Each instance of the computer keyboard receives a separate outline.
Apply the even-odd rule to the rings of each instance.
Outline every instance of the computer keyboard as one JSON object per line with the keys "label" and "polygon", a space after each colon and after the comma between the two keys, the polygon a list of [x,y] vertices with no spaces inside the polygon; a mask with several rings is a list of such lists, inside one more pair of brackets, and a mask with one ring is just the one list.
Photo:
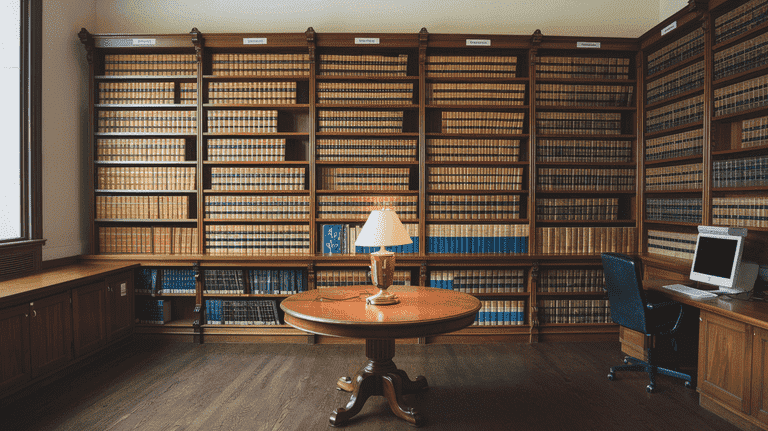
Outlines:
{"label": "computer keyboard", "polygon": [[719,295],[706,291],[679,284],[675,284],[673,285],[668,285],[662,286],[662,288],[682,294],[691,298],[692,299],[704,299],[716,297]]}

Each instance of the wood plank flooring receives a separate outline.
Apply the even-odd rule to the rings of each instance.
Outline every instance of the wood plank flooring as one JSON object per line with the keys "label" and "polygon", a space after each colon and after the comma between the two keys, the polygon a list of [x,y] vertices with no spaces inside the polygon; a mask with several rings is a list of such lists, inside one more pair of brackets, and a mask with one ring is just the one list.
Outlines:
{"label": "wood plank flooring", "polygon": [[[11,431],[42,430],[327,430],[330,411],[347,403],[350,394],[334,390],[337,377],[354,374],[364,361],[363,345],[210,344],[198,345],[165,342],[138,338],[99,357],[94,363],[24,398],[6,399],[0,407],[0,429]],[[424,374],[431,387],[425,392],[407,396],[405,400],[426,418],[425,430],[670,430],[729,431],[738,429],[698,406],[698,395],[678,381],[661,375],[657,380],[658,393],[646,394],[647,376],[641,373],[621,373],[613,383],[606,378],[609,366],[622,363],[618,342],[602,343],[505,343],[477,345],[397,345],[396,364],[413,378]],[[372,397],[345,430],[404,430],[412,428],[392,414],[383,397]]]}

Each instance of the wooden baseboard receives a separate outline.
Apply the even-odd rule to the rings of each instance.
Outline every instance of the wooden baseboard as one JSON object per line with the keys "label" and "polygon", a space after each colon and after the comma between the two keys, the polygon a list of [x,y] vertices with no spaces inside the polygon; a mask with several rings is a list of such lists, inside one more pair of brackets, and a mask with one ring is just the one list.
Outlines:
{"label": "wooden baseboard", "polygon": [[764,431],[768,428],[768,424],[761,424],[755,419],[741,412],[737,412],[719,403],[714,399],[705,394],[700,392],[700,406],[746,431]]}

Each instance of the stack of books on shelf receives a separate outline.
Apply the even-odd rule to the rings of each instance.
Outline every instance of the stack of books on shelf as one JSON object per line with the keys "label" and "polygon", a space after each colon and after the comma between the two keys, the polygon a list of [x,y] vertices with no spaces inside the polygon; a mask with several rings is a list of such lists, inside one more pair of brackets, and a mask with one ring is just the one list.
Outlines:
{"label": "stack of books on shelf", "polygon": [[428,167],[428,187],[433,190],[522,190],[524,168],[520,167],[468,167],[459,166],[455,167]]}
{"label": "stack of books on shelf", "polygon": [[106,54],[104,57],[104,67],[105,75],[110,76],[191,76],[196,75],[197,67],[197,63],[194,54]]}
{"label": "stack of books on shelf", "polygon": [[636,250],[637,229],[633,227],[544,227],[537,229],[538,244],[537,254],[597,254],[605,252],[632,253]]}
{"label": "stack of books on shelf", "polygon": [[602,299],[543,299],[539,301],[540,303],[540,317],[541,323],[548,324],[558,324],[562,323],[566,324],[583,323],[612,323],[610,312],[610,304],[608,300]]}
{"label": "stack of books on shelf", "polygon": [[651,76],[699,54],[703,53],[704,47],[704,31],[700,26],[675,41],[649,54],[647,58],[647,76]]}
{"label": "stack of books on shelf", "polygon": [[519,300],[482,300],[481,307],[472,326],[516,326],[523,325],[525,321],[525,301]]}
{"label": "stack of books on shelf", "polygon": [[206,324],[211,325],[277,325],[281,324],[278,313],[276,301],[272,300],[238,300],[206,299]]}
{"label": "stack of books on shelf", "polygon": [[172,219],[176,220],[189,218],[189,196],[130,196],[96,195],[95,199],[96,203],[96,219]]}
{"label": "stack of books on shelf", "polygon": [[633,105],[633,95],[634,87],[629,85],[585,85],[563,84],[536,84],[536,104],[542,106],[574,106],[597,107],[628,107]]}
{"label": "stack of books on shelf", "polygon": [[520,219],[521,195],[437,195],[429,194],[428,201],[427,217],[438,220],[472,220],[495,219]]}
{"label": "stack of books on shelf", "polygon": [[604,274],[602,269],[590,269],[583,268],[579,269],[547,269],[542,271],[539,277],[539,292],[573,293],[588,292],[604,292],[605,288]]}
{"label": "stack of books on shelf", "polygon": [[296,104],[297,92],[297,86],[296,82],[281,82],[270,81],[266,82],[208,82],[208,99],[210,104]]}
{"label": "stack of books on shelf", "polygon": [[713,224],[724,226],[736,226],[749,227],[768,228],[768,197],[715,197],[713,200]]}
{"label": "stack of books on shelf", "polygon": [[289,75],[308,76],[310,71],[309,54],[291,54],[285,53],[281,54],[219,53],[213,53],[212,58],[212,74],[216,76],[274,76]]}
{"label": "stack of books on shelf", "polygon": [[441,111],[442,125],[442,133],[467,134],[519,134],[523,133],[523,122],[525,117],[525,113],[519,112],[463,112]]}
{"label": "stack of books on shelf", "polygon": [[[318,270],[316,274],[316,288],[328,288],[333,287],[362,285],[373,286],[370,276],[370,271],[361,269],[344,269],[340,270]],[[411,270],[395,270],[392,283],[394,285],[411,285]]]}
{"label": "stack of books on shelf", "polygon": [[309,225],[205,225],[205,250],[207,254],[216,255],[257,256],[262,255],[296,255],[309,253]]}
{"label": "stack of books on shelf", "polygon": [[714,80],[726,77],[755,68],[762,66],[768,62],[768,34],[763,34],[756,37],[714,54]]}
{"label": "stack of books on shelf", "polygon": [[97,170],[97,189],[104,190],[177,190],[191,191],[195,189],[195,183],[196,167],[103,167],[99,166]]}
{"label": "stack of books on shelf", "polygon": [[99,82],[98,101],[99,104],[173,104],[175,100],[175,82]]}
{"label": "stack of books on shelf", "polygon": [[305,190],[305,168],[301,167],[211,167],[211,190],[220,191],[245,190]]}
{"label": "stack of books on shelf", "polygon": [[679,133],[646,140],[645,147],[645,161],[652,161],[700,155],[703,153],[703,129],[696,129]]}
{"label": "stack of books on shelf", "polygon": [[758,118],[743,120],[741,130],[742,134],[741,141],[741,148],[748,148],[768,145],[768,117],[764,116]]}
{"label": "stack of books on shelf", "polygon": [[198,254],[198,234],[196,228],[167,227],[154,226],[148,227],[110,227],[99,227],[99,251],[103,254]]}
{"label": "stack of books on shelf", "polygon": [[542,162],[587,162],[591,163],[612,162],[631,162],[632,158],[632,141],[608,140],[560,139],[556,140],[550,139],[539,139],[537,142],[537,161]]}
{"label": "stack of books on shelf", "polygon": [[678,190],[686,190],[699,189],[703,187],[703,163],[694,163],[692,164],[680,165],[651,168],[646,168],[645,189],[649,191]]}
{"label": "stack of books on shelf", "polygon": [[324,190],[409,190],[410,182],[410,168],[360,167],[349,168],[343,167],[322,167],[320,170],[320,177],[318,183],[318,188]]}
{"label": "stack of books on shelf", "polygon": [[700,61],[690,66],[676,71],[648,83],[646,94],[646,104],[650,105],[665,100],[674,96],[703,86],[704,80],[704,62]]}
{"label": "stack of books on shelf", "polygon": [[526,84],[499,83],[426,83],[426,90],[427,104],[444,105],[525,105]]}
{"label": "stack of books on shelf", "polygon": [[[355,242],[363,226],[350,225],[348,224],[324,224],[320,226],[322,238],[322,252],[327,255],[338,254],[368,254],[379,250],[379,247],[355,246]],[[418,224],[408,223],[404,223],[403,225],[411,240],[412,244],[393,246],[386,246],[386,250],[400,254],[407,253],[419,253]]]}
{"label": "stack of books on shelf", "polygon": [[654,109],[646,112],[646,133],[652,133],[662,131],[671,128],[685,125],[702,121],[704,114],[704,96],[700,95]]}
{"label": "stack of books on shelf", "polygon": [[233,133],[277,133],[277,126],[278,114],[276,110],[212,110],[208,111],[207,122],[207,131],[210,133],[218,133],[222,134]]}
{"label": "stack of books on shelf", "polygon": [[197,95],[197,82],[180,82],[180,104],[197,104],[198,100]]}
{"label": "stack of books on shelf", "polygon": [[537,219],[542,220],[618,220],[618,198],[536,198],[536,209]]}
{"label": "stack of books on shelf", "polygon": [[693,259],[697,238],[697,234],[690,234],[674,232],[652,230],[648,230],[647,239],[648,237],[648,243],[647,247],[648,253],[684,259]]}
{"label": "stack of books on shelf", "polygon": [[319,195],[317,198],[317,219],[360,219],[365,220],[371,212],[376,209],[389,208],[395,211],[400,219],[413,219],[418,218],[418,196],[412,195],[407,196],[387,195]]}
{"label": "stack of books on shelf", "polygon": [[348,111],[320,110],[318,113],[318,132],[366,133],[403,133],[403,111]]}
{"label": "stack of books on shelf", "polygon": [[274,269],[270,270],[264,269],[254,269],[248,271],[248,278],[251,290],[250,294],[282,294],[286,295],[299,293],[308,290],[305,281],[304,271],[297,269]]}
{"label": "stack of books on shelf", "polygon": [[160,286],[158,282],[158,269],[150,268],[140,268],[136,270],[135,287],[135,294],[147,294],[156,295],[160,290]]}
{"label": "stack of books on shelf", "polygon": [[185,161],[186,143],[184,139],[157,138],[153,139],[96,139],[96,157],[97,161]]}
{"label": "stack of books on shelf", "polygon": [[427,161],[498,161],[515,162],[520,160],[520,140],[496,139],[475,139],[453,138],[429,138],[426,140],[427,148]]}
{"label": "stack of books on shelf", "polygon": [[319,64],[318,75],[324,76],[407,76],[408,54],[390,55],[347,55],[321,54],[319,57]]}
{"label": "stack of books on shelf", "polygon": [[459,224],[437,225],[427,225],[427,252],[433,254],[528,254],[529,232],[529,224],[504,225],[472,224]]}
{"label": "stack of books on shelf", "polygon": [[768,105],[768,79],[768,75],[764,75],[758,77],[720,88],[714,89],[714,115],[719,116],[731,114],[762,107]]}
{"label": "stack of books on shelf", "polygon": [[136,309],[136,317],[139,323],[144,324],[164,324],[172,320],[171,312],[172,306],[171,300],[165,299],[157,299],[143,298],[138,301]]}
{"label": "stack of books on shelf", "polygon": [[725,160],[716,160],[713,164],[713,187],[717,188],[746,187],[761,187],[768,186],[768,156],[751,157]]}
{"label": "stack of books on shelf", "polygon": [[622,133],[622,120],[621,113],[589,112],[542,112],[536,112],[536,123],[537,133],[544,134],[583,134],[606,135],[618,135]]}
{"label": "stack of books on shelf", "polygon": [[466,293],[504,293],[525,292],[526,277],[525,270],[521,269],[473,269],[471,270],[434,270],[430,271],[429,287],[458,291]]}
{"label": "stack of books on shelf", "polygon": [[170,293],[175,294],[196,294],[196,283],[195,270],[191,269],[162,269],[162,293],[166,294]]}
{"label": "stack of books on shelf", "polygon": [[516,73],[517,57],[509,56],[454,56],[428,55],[426,63],[426,78],[440,78],[444,77],[453,78],[512,78],[516,77]]}
{"label": "stack of books on shelf", "polygon": [[702,220],[702,198],[646,198],[646,220],[651,221],[682,222],[701,224]]}
{"label": "stack of books on shelf", "polygon": [[715,44],[720,43],[744,33],[768,20],[768,1],[764,0],[751,0],[723,14],[715,19]]}
{"label": "stack of books on shelf", "polygon": [[535,66],[537,79],[629,79],[630,58],[571,57],[548,56],[536,57],[536,62]]}
{"label": "stack of books on shelf", "polygon": [[282,196],[273,195],[245,196],[234,195],[218,196],[206,195],[204,217],[213,220],[274,220],[281,219],[308,220],[310,211],[309,204],[309,196],[296,195]]}
{"label": "stack of books on shelf", "polygon": [[321,161],[351,161],[356,160],[379,161],[417,161],[418,155],[417,140],[413,139],[318,139],[316,143],[316,160]]}
{"label": "stack of books on shelf", "polygon": [[569,191],[592,190],[634,190],[634,180],[635,170],[631,168],[612,169],[602,168],[538,168],[537,179],[538,189],[544,191]]}
{"label": "stack of books on shelf", "polygon": [[352,104],[375,105],[392,105],[413,104],[413,83],[386,82],[366,83],[331,82],[317,82],[317,102],[331,104]]}
{"label": "stack of books on shelf", "polygon": [[209,294],[245,294],[245,287],[242,271],[235,269],[208,269],[204,271],[204,293]]}
{"label": "stack of books on shelf", "polygon": [[197,130],[197,124],[196,111],[149,111],[145,110],[133,111],[122,111],[98,110],[97,133],[159,133],[196,134]]}
{"label": "stack of books on shelf", "polygon": [[208,156],[207,160],[212,161],[285,161],[285,154],[286,140],[278,138],[265,138],[259,139],[237,138],[218,138],[216,139],[208,139],[207,144]]}

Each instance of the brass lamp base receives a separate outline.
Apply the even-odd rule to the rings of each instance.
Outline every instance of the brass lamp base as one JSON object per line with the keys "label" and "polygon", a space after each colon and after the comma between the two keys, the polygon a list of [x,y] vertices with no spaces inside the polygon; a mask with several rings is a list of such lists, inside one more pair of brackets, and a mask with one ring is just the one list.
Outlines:
{"label": "brass lamp base", "polygon": [[366,303],[373,305],[389,305],[396,304],[400,302],[395,295],[386,291],[393,281],[395,265],[395,254],[385,250],[383,246],[379,251],[371,253],[371,278],[374,285],[380,289],[378,293],[372,296],[366,298]]}

